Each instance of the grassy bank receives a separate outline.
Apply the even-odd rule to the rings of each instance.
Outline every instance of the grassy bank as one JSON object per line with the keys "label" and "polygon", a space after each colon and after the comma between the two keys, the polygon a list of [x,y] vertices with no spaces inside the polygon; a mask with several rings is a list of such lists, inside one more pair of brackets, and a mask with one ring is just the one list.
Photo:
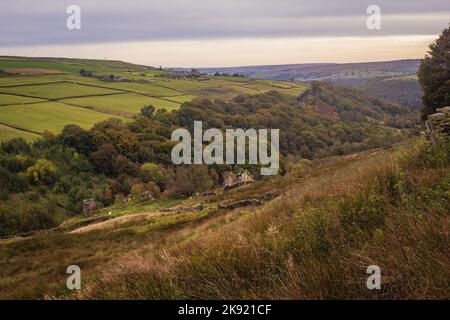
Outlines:
{"label": "grassy bank", "polygon": [[[150,299],[168,298],[263,299],[332,299],[345,298],[384,299],[449,298],[450,264],[449,218],[450,198],[450,173],[448,169],[449,151],[448,145],[439,150],[431,150],[425,146],[416,144],[401,149],[392,155],[373,158],[355,166],[345,167],[342,172],[318,177],[307,185],[294,185],[285,195],[256,211],[243,212],[239,219],[232,219],[214,231],[201,234],[194,240],[186,242],[152,256],[138,255],[122,260],[120,265],[89,285],[80,296],[84,298],[127,298]],[[370,291],[366,286],[366,267],[377,264],[381,269],[383,289]]]}

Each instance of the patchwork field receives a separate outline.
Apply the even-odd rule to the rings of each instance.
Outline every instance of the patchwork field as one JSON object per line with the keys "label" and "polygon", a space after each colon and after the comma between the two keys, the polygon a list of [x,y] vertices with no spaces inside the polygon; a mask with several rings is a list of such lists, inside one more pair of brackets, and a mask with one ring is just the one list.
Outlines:
{"label": "patchwork field", "polygon": [[88,97],[84,98],[65,99],[60,101],[68,104],[80,106],[91,107],[98,111],[118,114],[131,115],[139,113],[141,108],[146,105],[152,105],[158,108],[163,108],[169,111],[180,108],[180,104],[175,102],[145,96],[133,93],[128,93],[124,94]]}
{"label": "patchwork field", "polygon": [[180,92],[172,89],[157,85],[128,82],[124,82],[118,83],[111,82],[112,83],[104,83],[101,85],[106,85],[107,87],[122,90],[126,90],[135,92],[148,95],[159,97],[160,96],[175,96],[180,95]]}
{"label": "patchwork field", "polygon": [[13,95],[7,94],[1,94],[0,92],[0,106],[5,105],[18,104],[35,103],[40,102],[45,100],[20,96]]}
{"label": "patchwork field", "polygon": [[[0,76],[0,88],[7,87],[13,87],[18,85],[33,84],[48,83],[67,80],[71,80],[75,77],[68,75],[48,75],[44,76]],[[74,79],[79,79],[82,80],[81,77],[77,77]],[[1,61],[0,64],[1,66]]]}
{"label": "patchwork field", "polygon": [[[43,103],[24,105],[16,105],[4,106],[0,108],[0,123],[11,127],[21,129],[35,133],[41,133],[47,130],[55,133],[61,131],[65,125],[73,123],[87,129],[96,123],[113,117],[110,115],[83,108],[72,107],[58,102]],[[123,118],[121,120],[127,120]]]}
{"label": "patchwork field", "polygon": [[3,125],[0,124],[0,142],[2,141],[6,141],[14,138],[21,137],[28,141],[36,140],[36,139],[40,137],[40,135],[28,132],[21,130],[19,130]]}
{"label": "patchwork field", "polygon": [[15,60],[17,59],[7,60],[5,59],[1,61],[0,65],[2,69],[8,69],[12,68],[16,69],[21,68],[34,68],[54,70],[70,72],[75,72],[80,69],[75,66],[64,64],[51,62],[47,62],[36,60]]}
{"label": "patchwork field", "polygon": [[56,83],[33,85],[20,86],[10,87],[6,87],[0,88],[0,93],[9,93],[26,96],[43,98],[52,99],[58,99],[66,97],[72,97],[92,95],[100,95],[118,93],[119,91],[111,89],[107,89],[95,87],[84,85],[75,84],[67,82],[59,82],[61,83]]}
{"label": "patchwork field", "polygon": [[[87,129],[95,123],[111,117],[118,117],[125,121],[137,115],[143,106],[150,105],[170,111],[180,108],[182,104],[196,98],[218,99],[229,100],[238,95],[247,94],[258,94],[273,90],[298,97],[308,86],[299,83],[226,76],[206,76],[178,79],[169,77],[172,71],[117,61],[82,59],[50,58],[0,57],[0,140],[16,137],[23,137],[28,140],[33,139],[46,130],[57,133],[67,124],[77,124]],[[15,74],[8,74],[12,69]]]}
{"label": "patchwork field", "polygon": [[181,95],[177,96],[171,96],[161,97],[161,99],[163,99],[173,101],[178,103],[182,103],[191,101],[194,97],[195,96],[189,95]]}

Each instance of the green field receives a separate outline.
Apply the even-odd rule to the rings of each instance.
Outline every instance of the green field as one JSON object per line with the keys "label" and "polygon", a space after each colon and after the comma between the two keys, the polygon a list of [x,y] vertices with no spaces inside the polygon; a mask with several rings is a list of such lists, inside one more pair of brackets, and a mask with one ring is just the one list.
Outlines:
{"label": "green field", "polygon": [[62,58],[39,58],[17,57],[3,57],[0,61],[0,69],[5,68],[34,68],[54,70],[73,73],[77,72],[81,69],[98,72],[113,72],[136,71],[143,70],[142,66],[132,64],[121,61],[102,60],[94,59],[84,59]]}
{"label": "green field", "polygon": [[98,81],[98,85],[106,86],[110,88],[133,91],[153,96],[173,96],[180,95],[180,92],[172,89],[156,85],[128,82],[113,82],[105,83]]}
{"label": "green field", "polygon": [[41,98],[54,99],[58,99],[66,97],[71,97],[91,95],[108,94],[118,93],[119,91],[111,89],[108,89],[93,87],[86,85],[82,85],[65,82],[56,83],[36,85],[18,86],[14,87],[0,88],[0,93],[9,93]]}
{"label": "green field", "polygon": [[32,141],[35,140],[40,137],[39,135],[21,130],[19,130],[0,124],[0,141],[6,141],[14,138],[21,137],[28,141]]}
{"label": "green field", "polygon": [[12,95],[6,94],[1,94],[0,92],[0,106],[7,105],[16,104],[35,103],[40,102],[45,100],[40,99],[25,97]]}
{"label": "green field", "polygon": [[56,63],[40,61],[36,60],[35,61],[29,60],[31,61],[23,60],[0,60],[0,68],[41,68],[60,71],[69,72],[75,72],[80,69],[75,66],[64,64]]}
{"label": "green field", "polygon": [[195,98],[194,96],[190,95],[181,95],[177,96],[172,96],[162,97],[160,98],[172,101],[179,103],[189,102],[190,101]]}
{"label": "green field", "polygon": [[189,90],[208,87],[214,85],[211,81],[211,80],[204,81],[192,80],[171,80],[163,78],[156,78],[155,81],[156,84],[174,89],[180,91],[188,92]]}
{"label": "green field", "polygon": [[139,113],[142,107],[146,105],[152,105],[158,108],[163,108],[169,111],[180,108],[180,104],[173,102],[150,97],[145,96],[133,93],[126,93],[128,94],[113,95],[81,98],[67,99],[61,100],[62,102],[79,106],[91,107],[99,111],[116,113],[126,115],[131,115]]}
{"label": "green field", "polygon": [[106,114],[87,109],[69,106],[56,102],[51,102],[47,103],[4,106],[0,108],[0,123],[5,125],[38,133],[41,133],[47,130],[56,133],[61,131],[66,124],[76,124],[84,128],[88,129],[96,123],[112,117],[111,115]]}
{"label": "green field", "polygon": [[[297,96],[307,89],[306,85],[290,82],[237,77],[215,76],[203,76],[196,78],[172,79],[163,75],[173,72],[119,61],[84,59],[52,58],[0,57],[0,69],[15,69],[15,73],[23,69],[24,75],[0,75],[0,124],[3,124],[0,131],[0,139],[4,140],[17,136],[21,136],[29,140],[46,130],[58,133],[66,124],[74,123],[88,129],[97,122],[116,116],[125,120],[138,114],[143,106],[150,105],[170,111],[178,109],[184,103],[197,97],[201,98],[230,100],[237,95],[262,93],[273,90],[287,94]],[[125,79],[125,81],[105,81],[100,78],[111,75]],[[79,74],[80,69],[94,73],[94,77],[84,77]],[[67,74],[48,74],[47,70],[65,71]],[[24,74],[32,68],[37,74]]]}
{"label": "green field", "polygon": [[[18,85],[29,84],[36,84],[67,80],[66,79],[71,76],[67,75],[45,75],[41,76],[0,76],[0,88],[5,86],[9,87]],[[81,78],[80,76],[76,78]]]}

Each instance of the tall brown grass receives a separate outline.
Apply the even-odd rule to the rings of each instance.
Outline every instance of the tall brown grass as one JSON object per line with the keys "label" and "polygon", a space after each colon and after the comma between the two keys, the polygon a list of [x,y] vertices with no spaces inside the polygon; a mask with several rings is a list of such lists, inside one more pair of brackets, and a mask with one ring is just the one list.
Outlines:
{"label": "tall brown grass", "polygon": [[[78,297],[83,298],[170,299],[184,298],[205,299],[450,299],[450,237],[449,232],[450,192],[449,145],[445,144],[439,149],[431,149],[426,145],[412,144],[389,156],[375,156],[363,163],[325,174],[310,172],[312,176],[307,185],[300,183],[294,184],[280,197],[258,209],[243,209],[240,218],[198,235],[193,239],[153,254],[128,257],[116,270],[92,282]],[[382,290],[368,290],[366,286],[368,265],[378,265],[381,269]]]}

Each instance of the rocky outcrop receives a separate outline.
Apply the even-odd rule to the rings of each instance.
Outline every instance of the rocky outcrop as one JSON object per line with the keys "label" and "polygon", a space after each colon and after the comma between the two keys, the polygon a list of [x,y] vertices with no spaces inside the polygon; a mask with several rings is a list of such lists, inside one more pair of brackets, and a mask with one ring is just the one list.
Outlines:
{"label": "rocky outcrop", "polygon": [[230,204],[219,204],[218,207],[220,209],[234,209],[242,207],[255,206],[260,206],[264,204],[264,201],[256,199],[246,199]]}
{"label": "rocky outcrop", "polygon": [[94,199],[92,198],[88,199],[83,200],[83,214],[85,215],[89,215],[93,213],[96,208],[96,203]]}
{"label": "rocky outcrop", "polygon": [[168,208],[160,210],[161,213],[171,213],[190,212],[199,212],[205,209],[205,205],[201,204],[197,206],[175,207],[177,208]]}
{"label": "rocky outcrop", "polygon": [[203,192],[199,195],[204,196],[209,196],[217,194],[213,191],[206,191],[204,192]]}
{"label": "rocky outcrop", "polygon": [[428,137],[431,143],[435,145],[437,140],[442,139],[448,139],[450,136],[450,105],[436,110],[437,112],[428,116],[428,119],[425,124],[427,129]]}
{"label": "rocky outcrop", "polygon": [[281,190],[274,190],[276,191],[272,191],[264,193],[262,197],[261,198],[262,200],[267,201],[271,200],[275,198],[281,194]]}

